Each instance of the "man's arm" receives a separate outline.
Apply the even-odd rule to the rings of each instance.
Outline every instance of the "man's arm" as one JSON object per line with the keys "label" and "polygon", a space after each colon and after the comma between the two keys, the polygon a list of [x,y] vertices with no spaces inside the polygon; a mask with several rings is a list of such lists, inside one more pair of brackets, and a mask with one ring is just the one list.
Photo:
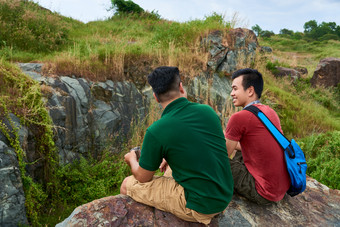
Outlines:
{"label": "man's arm", "polygon": [[131,170],[133,175],[139,182],[144,183],[152,180],[155,171],[150,171],[143,168],[139,166],[139,163],[138,163],[136,154],[134,150],[132,150],[124,156],[124,159],[127,164],[131,167]]}
{"label": "man's arm", "polygon": [[228,155],[230,158],[234,152],[234,150],[240,148],[241,150],[241,147],[238,141],[236,141],[230,140],[226,138],[226,144]]}

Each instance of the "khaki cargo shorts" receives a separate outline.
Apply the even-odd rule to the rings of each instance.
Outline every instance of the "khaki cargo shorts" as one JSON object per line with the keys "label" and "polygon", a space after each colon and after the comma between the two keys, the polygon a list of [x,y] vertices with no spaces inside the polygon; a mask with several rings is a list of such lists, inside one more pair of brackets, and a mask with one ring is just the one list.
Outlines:
{"label": "khaki cargo shorts", "polygon": [[184,188],[175,181],[172,177],[168,176],[154,176],[153,180],[145,183],[141,183],[132,176],[130,176],[126,183],[127,195],[134,199],[136,201],[156,208],[171,213],[184,220],[192,222],[199,222],[205,224],[209,224],[214,216],[218,214],[205,214],[199,213],[193,210],[186,207],[186,201],[185,197]]}

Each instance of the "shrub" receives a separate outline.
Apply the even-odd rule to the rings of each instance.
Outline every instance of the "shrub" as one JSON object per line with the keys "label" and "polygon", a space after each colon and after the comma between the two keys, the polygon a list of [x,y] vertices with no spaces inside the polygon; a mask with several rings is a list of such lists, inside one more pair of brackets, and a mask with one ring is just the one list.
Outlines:
{"label": "shrub", "polygon": [[313,135],[309,137],[303,139],[299,142],[305,154],[308,166],[307,170],[307,174],[312,177],[324,184],[333,189],[340,189],[340,131],[334,131],[321,134],[317,135]]}
{"label": "shrub", "polygon": [[116,11],[115,14],[130,14],[128,13],[136,14],[140,14],[144,12],[144,9],[142,8],[137,4],[130,0],[124,1],[126,0],[111,0],[112,6],[111,8],[115,10]]}
{"label": "shrub", "polygon": [[339,40],[339,36],[335,34],[326,34],[319,38],[320,41],[331,40]]}
{"label": "shrub", "polygon": [[267,61],[266,68],[267,69],[271,71],[275,76],[279,71],[276,67],[279,66],[279,62],[277,61],[273,62],[269,61]]}

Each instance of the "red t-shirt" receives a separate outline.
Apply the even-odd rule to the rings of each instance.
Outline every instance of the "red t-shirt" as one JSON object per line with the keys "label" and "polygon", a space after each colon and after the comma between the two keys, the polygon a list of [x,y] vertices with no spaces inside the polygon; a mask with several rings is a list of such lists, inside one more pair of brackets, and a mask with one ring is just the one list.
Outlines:
{"label": "red t-shirt", "polygon": [[[228,122],[225,132],[225,137],[230,140],[239,141],[241,145],[244,162],[248,170],[255,180],[256,189],[259,194],[270,201],[278,201],[282,199],[290,186],[290,178],[287,171],[285,162],[283,152],[280,146],[261,121],[252,113],[246,110],[243,110],[232,115]],[[257,106],[272,122],[282,133],[282,131],[279,118],[274,110],[265,105],[258,104]]]}

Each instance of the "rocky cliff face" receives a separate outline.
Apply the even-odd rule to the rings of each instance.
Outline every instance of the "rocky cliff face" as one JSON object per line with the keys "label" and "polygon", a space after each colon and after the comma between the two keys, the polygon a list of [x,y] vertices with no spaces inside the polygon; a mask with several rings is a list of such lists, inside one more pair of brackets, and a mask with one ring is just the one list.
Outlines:
{"label": "rocky cliff face", "polygon": [[142,93],[136,87],[132,82],[117,82],[109,81],[96,83],[80,78],[72,78],[63,76],[55,78],[47,77],[43,77],[40,72],[41,64],[19,64],[23,72],[29,75],[43,85],[47,100],[47,107],[56,129],[56,144],[58,148],[61,164],[71,162],[80,155],[89,156],[89,152],[95,152],[90,155],[97,157],[95,151],[100,151],[106,146],[109,140],[118,140],[122,137],[126,136],[129,130],[132,119],[143,119],[147,110],[147,101]]}
{"label": "rocky cliff face", "polygon": [[[264,206],[260,206],[250,202],[236,194],[229,205],[224,212],[213,219],[209,226],[310,226],[340,226],[340,190],[332,190],[311,178],[308,178],[306,191],[295,197],[285,196],[283,200],[274,205]],[[62,222],[57,225],[57,227],[75,226],[205,226],[197,223],[186,222],[169,213],[161,211],[156,209],[136,202],[127,196],[118,195],[104,198],[94,201],[76,208],[70,216]]]}

